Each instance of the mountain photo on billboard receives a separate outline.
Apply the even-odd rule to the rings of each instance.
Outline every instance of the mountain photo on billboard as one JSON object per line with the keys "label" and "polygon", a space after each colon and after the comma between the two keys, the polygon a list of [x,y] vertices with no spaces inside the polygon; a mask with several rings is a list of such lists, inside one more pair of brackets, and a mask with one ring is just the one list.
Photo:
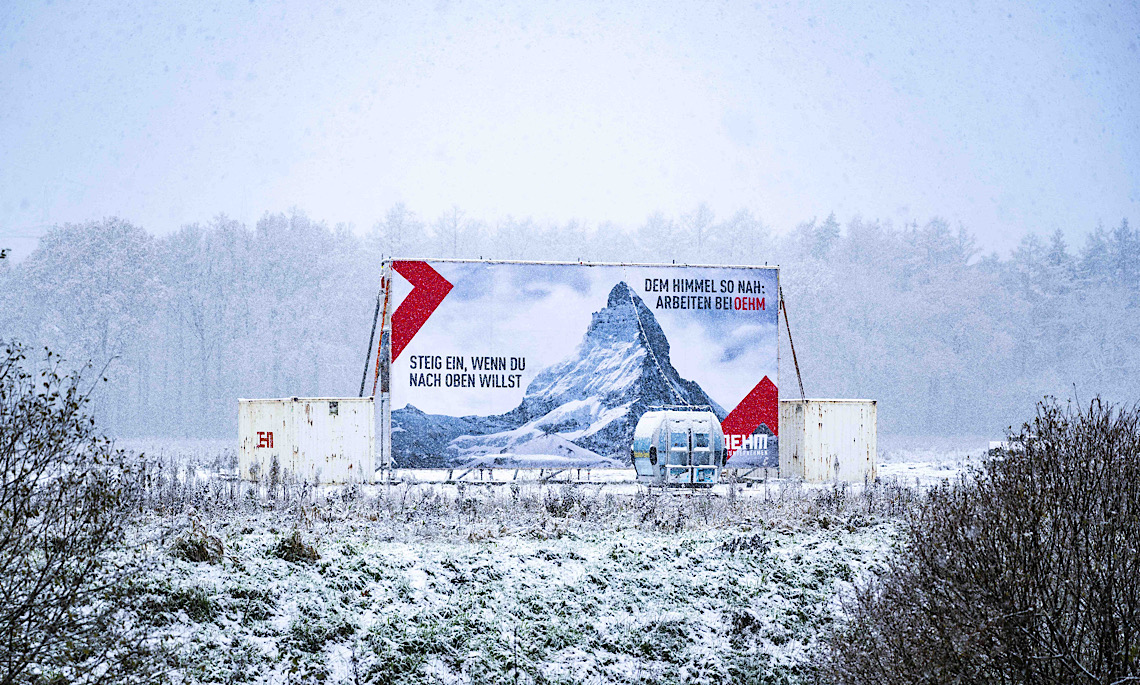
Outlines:
{"label": "mountain photo on billboard", "polygon": [[573,355],[541,371],[527,386],[522,402],[514,409],[501,415],[455,417],[425,413],[410,405],[392,412],[392,440],[394,457],[398,466],[518,466],[541,467],[589,466],[628,466],[630,440],[639,417],[652,407],[667,405],[702,405],[711,407],[720,420],[727,414],[696,382],[682,378],[670,361],[670,343],[654,315],[641,298],[623,281],[611,287],[605,307],[593,313],[589,326]]}

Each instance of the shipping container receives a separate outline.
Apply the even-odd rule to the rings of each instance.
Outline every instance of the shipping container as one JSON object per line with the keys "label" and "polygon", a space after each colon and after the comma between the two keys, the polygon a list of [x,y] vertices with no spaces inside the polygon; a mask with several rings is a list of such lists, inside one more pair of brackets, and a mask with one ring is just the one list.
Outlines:
{"label": "shipping container", "polygon": [[877,477],[877,408],[875,400],[855,399],[780,400],[779,472],[782,477],[798,478],[811,482],[863,482]]}
{"label": "shipping container", "polygon": [[272,481],[338,484],[373,482],[374,473],[374,433],[375,411],[373,398],[295,398],[277,399],[239,399],[239,474],[242,479],[265,484]]}

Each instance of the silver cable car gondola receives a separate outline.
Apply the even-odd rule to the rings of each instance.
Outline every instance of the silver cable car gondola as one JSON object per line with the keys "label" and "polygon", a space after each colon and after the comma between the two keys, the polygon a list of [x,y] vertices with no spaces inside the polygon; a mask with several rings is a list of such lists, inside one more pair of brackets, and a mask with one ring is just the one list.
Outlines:
{"label": "silver cable car gondola", "polygon": [[709,405],[653,407],[642,416],[636,427],[630,452],[639,482],[654,485],[710,487],[719,480],[720,470],[725,464],[726,455],[724,435],[719,420]]}

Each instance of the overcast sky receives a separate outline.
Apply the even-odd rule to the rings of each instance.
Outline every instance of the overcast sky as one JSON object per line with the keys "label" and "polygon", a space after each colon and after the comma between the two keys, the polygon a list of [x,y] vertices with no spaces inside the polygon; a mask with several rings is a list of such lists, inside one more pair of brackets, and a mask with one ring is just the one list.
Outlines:
{"label": "overcast sky", "polygon": [[0,241],[24,253],[48,225],[118,215],[160,234],[221,213],[252,223],[264,212],[300,208],[316,219],[367,228],[398,200],[430,220],[455,204],[472,216],[639,224],[655,209],[676,215],[705,200],[720,216],[748,207],[779,232],[834,210],[843,222],[856,214],[901,223],[941,216],[978,234],[985,248],[1006,251],[1027,231],[1050,232],[1060,226],[1076,241],[1099,222],[1140,221],[1140,9],[1130,3],[1002,4],[947,2],[871,6],[868,2],[772,3],[510,3],[241,2],[0,2]]}

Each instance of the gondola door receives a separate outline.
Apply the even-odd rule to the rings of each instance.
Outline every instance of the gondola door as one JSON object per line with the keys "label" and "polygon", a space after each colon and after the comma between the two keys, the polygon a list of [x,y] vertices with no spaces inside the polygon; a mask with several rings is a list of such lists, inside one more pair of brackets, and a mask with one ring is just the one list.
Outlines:
{"label": "gondola door", "polygon": [[668,464],[666,470],[666,480],[667,484],[684,485],[692,484],[692,432],[688,422],[676,421],[671,421],[669,428],[669,447]]}
{"label": "gondola door", "polygon": [[711,486],[717,481],[718,474],[716,453],[712,438],[709,422],[701,421],[693,429],[692,435],[693,445],[692,453],[693,475],[693,483],[698,485]]}

